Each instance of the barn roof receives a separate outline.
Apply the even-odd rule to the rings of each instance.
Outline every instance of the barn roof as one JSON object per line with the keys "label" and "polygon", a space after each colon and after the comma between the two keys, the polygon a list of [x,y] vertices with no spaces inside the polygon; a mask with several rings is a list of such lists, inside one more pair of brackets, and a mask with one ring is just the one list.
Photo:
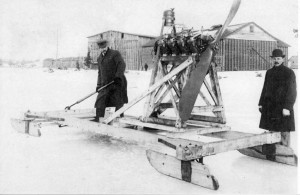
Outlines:
{"label": "barn roof", "polygon": [[132,35],[143,37],[150,38],[155,38],[158,36],[154,36],[139,34],[133,33],[123,32],[115,30],[109,30],[107,31],[106,31],[93,35],[86,37],[88,38],[96,36],[107,32],[115,32],[127,34]]}
{"label": "barn roof", "polygon": [[252,24],[253,25],[254,25],[265,33],[270,36],[277,41],[279,47],[289,47],[291,46],[286,43],[275,37],[269,33],[264,29],[258,25],[254,22],[247,22],[249,23],[244,23],[228,26],[228,27],[224,33],[223,37],[221,38],[225,38],[232,34],[233,34],[246,27]]}
{"label": "barn roof", "polygon": [[[247,22],[249,23],[244,23],[232,25],[228,26],[223,35],[222,38],[223,39],[227,37],[232,34],[233,34],[246,27],[252,24],[256,26],[256,27],[260,29],[267,34],[277,41],[279,47],[291,47],[288,44],[280,40],[269,33],[261,27],[255,23],[253,22]],[[152,40],[143,45],[142,47],[150,47],[154,46],[154,43],[160,38],[158,37],[157,36],[155,40]]]}

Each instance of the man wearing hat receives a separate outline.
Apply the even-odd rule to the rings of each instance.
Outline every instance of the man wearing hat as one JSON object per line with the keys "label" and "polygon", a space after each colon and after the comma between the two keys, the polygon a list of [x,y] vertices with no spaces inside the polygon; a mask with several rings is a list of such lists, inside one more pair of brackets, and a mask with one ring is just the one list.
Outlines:
{"label": "man wearing hat", "polygon": [[290,132],[295,130],[294,112],[293,108],[296,98],[297,93],[296,88],[296,80],[294,72],[289,68],[284,65],[284,56],[282,50],[278,49],[274,49],[271,57],[274,63],[274,65],[271,69],[267,70],[263,87],[261,95],[259,102],[259,110],[261,113],[261,117],[259,127],[267,130],[272,131],[281,132],[281,144],[286,146],[290,146]]}
{"label": "man wearing hat", "polygon": [[116,107],[116,110],[120,109],[125,103],[128,103],[127,90],[127,82],[126,78],[124,74],[126,65],[119,51],[110,49],[108,46],[109,43],[108,40],[98,40],[97,43],[99,47],[101,53],[97,59],[98,69],[98,77],[96,91],[103,86],[114,80],[114,83],[100,91],[97,97],[95,104],[96,112],[96,116],[93,121],[99,122],[104,116],[106,107]]}

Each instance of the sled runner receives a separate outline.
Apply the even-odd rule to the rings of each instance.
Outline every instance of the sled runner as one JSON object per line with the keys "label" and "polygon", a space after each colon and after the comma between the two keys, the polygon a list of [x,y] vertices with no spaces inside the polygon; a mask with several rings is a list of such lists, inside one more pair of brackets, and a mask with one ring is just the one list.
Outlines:
{"label": "sled runner", "polygon": [[[249,156],[262,159],[264,160],[268,160],[281,163],[290,165],[297,166],[297,156],[295,155],[293,150],[289,147],[284,146],[279,144],[275,144],[269,145],[265,145],[252,147],[248,148],[240,149],[238,151],[243,154]],[[271,152],[268,148],[272,147]]]}

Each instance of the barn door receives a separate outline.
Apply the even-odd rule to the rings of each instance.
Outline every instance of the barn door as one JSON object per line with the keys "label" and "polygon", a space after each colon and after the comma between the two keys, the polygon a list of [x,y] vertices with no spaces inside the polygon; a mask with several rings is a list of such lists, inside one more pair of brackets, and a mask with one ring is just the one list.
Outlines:
{"label": "barn door", "polygon": [[141,68],[141,59],[140,54],[141,50],[137,40],[115,40],[114,44],[115,48],[116,49],[120,52],[126,64],[126,69],[129,70],[140,70]]}

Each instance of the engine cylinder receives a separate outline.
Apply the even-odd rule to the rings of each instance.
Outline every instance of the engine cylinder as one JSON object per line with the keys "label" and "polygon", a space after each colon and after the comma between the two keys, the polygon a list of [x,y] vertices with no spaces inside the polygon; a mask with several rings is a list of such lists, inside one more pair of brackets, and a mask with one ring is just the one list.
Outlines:
{"label": "engine cylinder", "polygon": [[172,9],[164,11],[163,18],[164,20],[165,18],[165,26],[173,26],[174,24],[175,18],[175,14],[173,10],[174,9]]}

